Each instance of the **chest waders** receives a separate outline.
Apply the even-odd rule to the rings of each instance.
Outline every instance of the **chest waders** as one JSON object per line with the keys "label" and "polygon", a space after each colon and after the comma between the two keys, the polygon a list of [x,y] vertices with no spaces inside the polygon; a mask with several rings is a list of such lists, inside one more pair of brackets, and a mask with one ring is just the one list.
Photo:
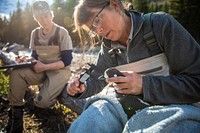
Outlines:
{"label": "chest waders", "polygon": [[[4,130],[8,133],[22,133],[23,131],[23,112],[24,106],[11,106],[10,110],[8,112],[8,122]],[[53,53],[54,55],[56,50],[56,54],[57,56],[57,51],[61,50],[60,49],[58,45],[59,43],[59,33],[58,35],[60,28],[61,27],[57,27],[56,31],[55,32],[54,36],[52,36],[49,40],[48,44],[45,48],[45,46],[41,46],[41,45],[38,40],[39,38],[39,30],[37,29],[35,33],[35,36],[34,41],[35,45],[39,47],[43,47],[43,49],[41,49],[47,53],[51,53],[52,51],[52,55],[53,57]],[[49,44],[51,48],[48,47]],[[50,51],[47,50],[51,49],[50,50]]]}

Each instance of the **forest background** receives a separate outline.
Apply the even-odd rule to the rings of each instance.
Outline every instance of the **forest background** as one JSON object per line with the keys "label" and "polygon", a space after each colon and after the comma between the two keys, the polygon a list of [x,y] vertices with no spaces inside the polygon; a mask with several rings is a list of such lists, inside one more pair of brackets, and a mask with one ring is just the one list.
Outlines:
{"label": "forest background", "polygon": [[[122,0],[125,6],[129,3],[133,4],[135,10],[146,13],[151,12],[163,11],[168,13],[175,17],[192,35],[199,43],[200,41],[200,4],[200,0]],[[0,15],[0,41],[3,45],[8,42],[12,44],[12,43],[16,43],[21,44],[27,47],[29,46],[30,34],[33,29],[38,26],[34,20],[32,16],[31,6],[28,2],[23,10],[20,3],[18,0],[17,4],[17,9],[13,12],[10,13],[9,18]],[[77,0],[54,0],[51,6],[52,11],[53,9],[54,15],[54,22],[66,28],[69,32],[71,36],[73,41],[73,45],[76,46],[81,45],[81,42],[78,36],[78,33],[74,32],[73,17],[72,17],[75,5],[77,4]],[[90,45],[92,43],[86,43]],[[82,36],[87,36],[86,34]]]}

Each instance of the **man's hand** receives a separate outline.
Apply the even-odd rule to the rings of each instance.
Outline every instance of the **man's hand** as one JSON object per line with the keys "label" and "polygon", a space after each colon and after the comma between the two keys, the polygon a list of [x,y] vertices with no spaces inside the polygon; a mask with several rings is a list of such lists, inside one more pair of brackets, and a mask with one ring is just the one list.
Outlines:
{"label": "man's hand", "polygon": [[107,78],[106,81],[109,82],[113,83],[115,88],[118,88],[116,89],[118,93],[127,94],[129,94],[138,95],[143,93],[142,88],[142,76],[141,76],[134,72],[122,72],[122,73],[125,77],[122,76]]}
{"label": "man's hand", "polygon": [[75,94],[82,93],[85,89],[85,85],[84,84],[80,84],[79,79],[80,78],[76,78],[74,79],[68,84],[67,89],[67,93],[72,96],[77,95]]}
{"label": "man's hand", "polygon": [[48,64],[45,64],[38,60],[34,60],[37,62],[33,67],[33,70],[37,73],[38,73],[48,70]]}
{"label": "man's hand", "polygon": [[16,57],[16,59],[15,59],[17,63],[20,63],[27,62],[35,60],[34,58],[25,56],[18,56],[20,57]]}

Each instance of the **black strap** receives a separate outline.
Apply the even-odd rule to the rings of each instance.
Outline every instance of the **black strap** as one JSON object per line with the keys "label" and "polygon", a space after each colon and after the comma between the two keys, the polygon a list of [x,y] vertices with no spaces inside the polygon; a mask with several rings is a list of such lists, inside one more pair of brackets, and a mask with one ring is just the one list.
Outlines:
{"label": "black strap", "polygon": [[51,45],[59,45],[59,33],[60,27],[57,27],[55,32],[54,36],[52,36],[49,40],[48,44]]}
{"label": "black strap", "polygon": [[143,36],[147,47],[152,56],[157,54],[162,53],[163,50],[162,49],[158,43],[156,39],[154,34],[153,27],[151,20],[151,15],[154,13],[148,13],[144,15],[144,34]]}
{"label": "black strap", "polygon": [[[59,45],[59,33],[60,27],[57,27],[55,32],[54,36],[52,36],[49,40],[48,45]],[[38,40],[39,40],[39,29],[36,29],[35,33],[34,44],[38,46],[39,45],[41,45]]]}
{"label": "black strap", "polygon": [[39,29],[36,29],[35,33],[34,44],[38,46],[39,45],[41,45],[38,40],[39,40]]}

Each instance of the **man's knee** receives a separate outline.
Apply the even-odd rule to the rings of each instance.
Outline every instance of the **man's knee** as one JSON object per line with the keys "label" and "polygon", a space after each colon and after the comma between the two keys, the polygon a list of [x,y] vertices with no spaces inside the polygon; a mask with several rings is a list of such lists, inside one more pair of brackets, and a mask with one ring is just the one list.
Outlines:
{"label": "man's knee", "polygon": [[10,76],[20,75],[21,74],[27,72],[25,71],[29,71],[29,68],[25,68],[21,69],[13,69],[10,74]]}
{"label": "man's knee", "polygon": [[56,99],[54,99],[44,98],[43,96],[39,95],[37,95],[34,100],[35,105],[38,107],[43,108],[49,108],[53,106],[56,102]]}

